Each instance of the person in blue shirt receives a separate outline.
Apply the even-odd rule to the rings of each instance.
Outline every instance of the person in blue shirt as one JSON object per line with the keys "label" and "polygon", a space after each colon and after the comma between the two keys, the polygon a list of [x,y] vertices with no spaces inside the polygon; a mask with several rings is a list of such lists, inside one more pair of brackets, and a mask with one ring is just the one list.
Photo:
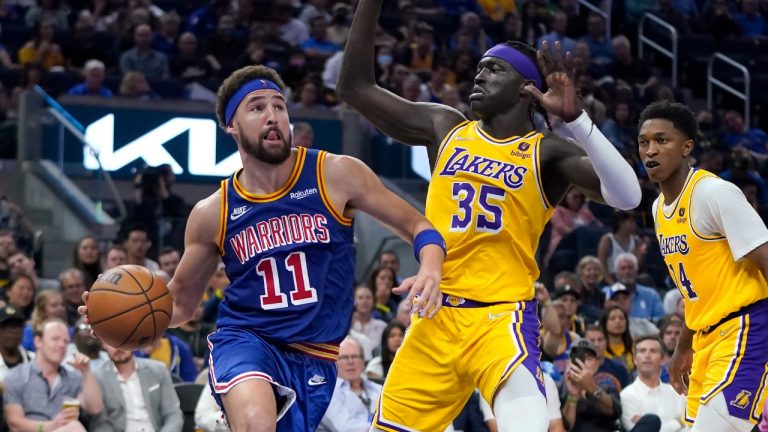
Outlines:
{"label": "person in blue shirt", "polygon": [[105,74],[105,66],[103,62],[95,59],[91,59],[86,62],[83,70],[84,82],[73,87],[67,93],[73,96],[88,96],[113,97],[112,91],[103,85]]}

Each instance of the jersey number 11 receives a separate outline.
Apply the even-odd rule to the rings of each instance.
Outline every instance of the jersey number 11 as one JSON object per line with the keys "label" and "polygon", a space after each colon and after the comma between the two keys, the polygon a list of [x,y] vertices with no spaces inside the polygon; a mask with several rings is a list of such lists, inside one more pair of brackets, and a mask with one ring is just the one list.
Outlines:
{"label": "jersey number 11", "polygon": [[[290,253],[285,259],[284,265],[292,274],[295,289],[290,292],[291,304],[296,305],[300,305],[317,302],[318,301],[316,289],[310,286],[307,270],[306,256],[304,252],[299,251]],[[286,294],[281,292],[280,280],[278,276],[278,268],[276,260],[273,256],[261,260],[255,267],[257,274],[262,276],[266,293],[260,296],[261,307],[265,310],[275,309],[288,307],[288,300]]]}

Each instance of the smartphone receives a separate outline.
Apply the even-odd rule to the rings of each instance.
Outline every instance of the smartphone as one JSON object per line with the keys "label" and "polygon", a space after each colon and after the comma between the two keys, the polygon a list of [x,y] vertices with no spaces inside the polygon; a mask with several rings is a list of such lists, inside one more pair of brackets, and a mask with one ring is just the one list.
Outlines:
{"label": "smartphone", "polygon": [[586,351],[583,349],[572,349],[570,353],[570,357],[571,361],[573,364],[578,366],[578,362],[576,362],[576,358],[584,362],[586,361]]}

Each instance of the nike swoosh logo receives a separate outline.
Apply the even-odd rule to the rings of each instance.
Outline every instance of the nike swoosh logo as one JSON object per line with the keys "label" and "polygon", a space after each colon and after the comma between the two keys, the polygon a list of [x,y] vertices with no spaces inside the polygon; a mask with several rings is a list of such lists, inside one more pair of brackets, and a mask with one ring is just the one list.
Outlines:
{"label": "nike swoosh logo", "polygon": [[326,380],[322,379],[323,380],[316,381],[312,379],[311,378],[308,382],[308,385],[312,386],[316,386],[326,384],[327,382]]}
{"label": "nike swoosh logo", "polygon": [[720,336],[724,336],[726,335],[731,331],[732,327],[728,327],[730,328],[723,330],[719,330]]}
{"label": "nike swoosh logo", "polygon": [[241,213],[237,214],[238,215],[232,214],[230,217],[231,220],[234,221],[238,219],[247,213],[251,208],[247,208],[246,210]]}
{"label": "nike swoosh logo", "polygon": [[507,314],[509,313],[507,312],[502,312],[497,314],[493,314],[489,312],[488,317],[489,320],[494,320]]}
{"label": "nike swoosh logo", "polygon": [[470,140],[473,138],[469,137],[455,137],[454,140],[457,141],[463,141]]}

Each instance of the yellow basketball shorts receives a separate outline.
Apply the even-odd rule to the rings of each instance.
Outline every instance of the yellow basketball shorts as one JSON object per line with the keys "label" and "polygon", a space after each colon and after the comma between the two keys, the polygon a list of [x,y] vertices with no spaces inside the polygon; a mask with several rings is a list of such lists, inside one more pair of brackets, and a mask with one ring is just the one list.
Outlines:
{"label": "yellow basketball shorts", "polygon": [[694,423],[700,404],[707,403],[721,391],[724,396],[731,416],[756,423],[759,419],[768,393],[766,389],[768,376],[768,300],[762,300],[744,308],[715,326],[696,332],[693,341],[694,355],[689,385],[686,409],[683,420],[690,425]]}
{"label": "yellow basketball shorts", "polygon": [[431,319],[414,316],[410,327],[389,371],[373,421],[374,427],[386,431],[443,431],[459,413],[466,403],[474,388],[478,388],[484,398],[492,404],[497,391],[514,370],[523,365],[537,378],[540,391],[545,394],[540,362],[539,339],[539,322],[534,301],[492,304],[485,304],[447,295],[441,310]]}

